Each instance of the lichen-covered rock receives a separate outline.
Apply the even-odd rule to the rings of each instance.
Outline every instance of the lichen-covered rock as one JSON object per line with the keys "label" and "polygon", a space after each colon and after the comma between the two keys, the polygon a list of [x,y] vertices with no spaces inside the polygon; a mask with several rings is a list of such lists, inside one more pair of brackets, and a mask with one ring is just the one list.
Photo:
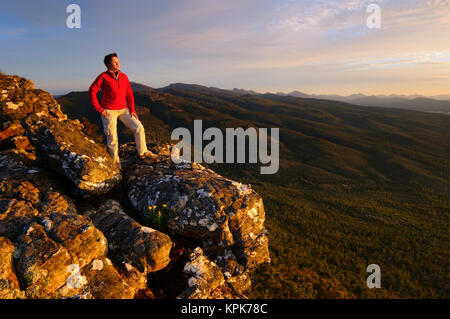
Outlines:
{"label": "lichen-covered rock", "polygon": [[64,215],[56,213],[52,213],[49,217],[42,218],[41,223],[50,237],[55,241],[59,243],[66,248],[73,258],[73,262],[79,264],[80,267],[83,267],[94,259],[106,256],[107,252],[107,241],[103,233],[94,226],[86,217],[79,215]]}
{"label": "lichen-covered rock", "polygon": [[4,129],[0,131],[0,149],[11,149],[22,150],[25,155],[30,159],[35,160],[34,149],[27,137],[23,135],[25,132],[19,121],[2,122]]}
{"label": "lichen-covered rock", "polygon": [[[88,264],[97,259],[103,259],[106,253],[107,245],[105,238],[85,217],[74,215],[63,215],[54,212],[48,217],[42,218],[41,224],[35,223],[30,224],[26,230],[18,239],[15,254],[18,274],[27,296],[31,298],[48,298],[61,295],[60,287],[64,286],[75,289],[64,289],[64,296],[72,297],[78,294],[80,288],[87,289],[83,287],[90,282],[81,275],[77,278],[76,270]],[[76,280],[76,284],[70,283]]]}
{"label": "lichen-covered rock", "polygon": [[4,236],[14,241],[19,234],[23,231],[24,227],[34,222],[40,223],[42,218],[56,212],[63,214],[76,214],[76,208],[72,200],[59,192],[62,192],[63,186],[58,179],[49,172],[45,172],[41,169],[33,165],[33,162],[21,154],[4,151],[0,153],[0,236]]}
{"label": "lichen-covered rock", "polygon": [[[63,295],[72,290],[77,288],[77,280],[79,283],[79,292],[74,296],[76,297],[86,299],[132,299],[137,291],[134,287],[132,287],[122,278],[114,267],[111,261],[107,258],[101,258],[99,259],[94,259],[88,264],[81,269],[78,267],[74,267],[72,271],[74,273],[72,281],[68,283],[60,289],[59,293]],[[81,285],[84,281],[87,285]]]}
{"label": "lichen-covered rock", "polygon": [[[14,255],[16,259],[17,271],[18,276],[28,298],[91,298],[108,299],[133,298],[135,294],[142,287],[138,286],[134,287],[129,285],[114,267],[111,261],[105,256],[106,248],[106,242],[100,232],[91,225],[86,227],[86,217],[79,216],[82,223],[74,221],[76,225],[69,231],[69,220],[62,220],[56,221],[54,227],[44,222],[44,225],[34,223],[19,237]],[[89,235],[89,229],[94,230]],[[99,246],[94,246],[96,241]]]}
{"label": "lichen-covered rock", "polygon": [[[120,189],[114,187],[123,179],[103,145],[98,144],[83,133],[84,125],[77,121],[68,119],[51,95],[44,91],[35,89],[32,82],[17,76],[8,76],[0,73],[0,298],[103,298],[164,297],[164,293],[185,298],[246,298],[244,294],[252,284],[248,275],[250,269],[269,261],[267,232],[264,227],[264,209],[262,199],[251,187],[225,178],[199,164],[182,162],[177,164],[171,160],[172,144],[147,145],[158,157],[153,159],[139,159],[134,142],[123,145],[120,150],[125,179]],[[102,195],[111,191],[111,197],[121,202],[129,200],[137,213],[146,218],[149,206],[166,204],[167,227],[177,242],[177,253],[172,252],[173,243],[168,236],[154,229],[142,225],[128,215],[118,201],[106,200]],[[160,278],[175,278],[181,282],[166,284],[176,286],[173,290],[162,286],[166,280]]]}
{"label": "lichen-covered rock", "polygon": [[102,194],[106,193],[119,183],[122,177],[118,169],[104,147],[96,143],[82,132],[80,125],[71,120],[59,121],[52,117],[33,114],[22,120],[22,125],[25,130],[25,134],[36,149],[36,153],[41,165],[65,176],[74,184],[81,193],[85,193]]}
{"label": "lichen-covered rock", "polygon": [[268,250],[267,232],[264,227],[265,215],[262,199],[251,187],[225,178],[197,163],[185,163],[177,164],[173,163],[170,157],[160,155],[154,162],[144,163],[133,163],[133,156],[123,145],[122,150],[122,156],[126,159],[128,167],[125,171],[125,177],[129,184],[128,196],[131,203],[142,216],[147,214],[148,206],[166,204],[168,208],[168,228],[178,234],[188,237],[202,240],[202,248],[209,250],[222,250],[232,247],[241,264],[248,268],[270,261]]}
{"label": "lichen-covered rock", "polygon": [[34,89],[34,85],[32,81],[26,79],[18,76],[4,75],[0,75],[0,119],[4,121],[13,119],[11,120],[21,119],[31,113],[45,114],[49,114],[61,120],[67,119],[67,116],[61,112],[60,106],[52,96],[50,93],[39,89]]}
{"label": "lichen-covered rock", "polygon": [[120,173],[104,146],[99,145],[83,133],[84,126],[78,121],[68,119],[66,115],[62,113],[59,105],[48,92],[40,90],[34,90],[32,82],[16,76],[9,76],[1,75],[0,80],[0,121],[2,122],[0,134],[0,143],[3,143],[3,147],[13,147],[23,150],[31,159],[37,158],[39,165],[47,168],[65,176],[73,182],[79,192],[84,193],[105,194],[121,181]]}
{"label": "lichen-covered rock", "polygon": [[222,274],[220,267],[206,257],[204,255],[203,250],[198,246],[190,255],[190,261],[184,266],[184,271],[188,276],[188,288],[177,298],[190,299],[204,299],[208,297],[210,293],[225,282],[225,280]]}
{"label": "lichen-covered rock", "polygon": [[252,241],[247,245],[238,249],[233,249],[239,262],[246,266],[247,268],[251,269],[261,264],[266,263],[270,260],[268,249],[268,238],[266,235],[267,231],[265,229],[258,237]]}
{"label": "lichen-covered rock", "polygon": [[[88,218],[77,214],[77,210],[72,200],[62,193],[63,187],[52,174],[34,166],[34,162],[19,153],[9,152],[1,152],[0,156],[0,236],[5,236],[15,243],[14,255],[17,274],[22,290],[14,288],[5,280],[0,280],[0,298],[53,298],[58,297],[81,298],[132,298],[137,291],[142,288],[142,281],[130,281],[128,276],[123,279],[106,256],[107,252],[107,239],[92,223]],[[98,272],[98,261],[92,269],[89,265],[96,260],[101,260],[108,265],[102,271]],[[6,162],[11,165],[1,165]]]}
{"label": "lichen-covered rock", "polygon": [[20,291],[19,283],[16,275],[14,269],[13,261],[14,245],[10,240],[4,237],[0,237],[0,299],[15,299],[24,297],[24,293]]}
{"label": "lichen-covered rock", "polygon": [[109,243],[109,249],[111,257],[121,263],[129,264],[134,267],[139,271],[145,273],[157,271],[167,266],[170,260],[169,256],[172,245],[172,242],[169,236],[154,229],[142,225],[127,215],[117,201],[111,200],[107,200],[101,204],[97,211],[92,210],[86,213],[91,218],[95,226],[101,230],[107,238]]}
{"label": "lichen-covered rock", "polygon": [[17,273],[22,286],[25,287],[27,297],[32,298],[49,298],[54,295],[57,289],[64,285],[70,274],[68,267],[73,264],[72,259],[69,253],[65,248],[48,237],[42,225],[33,222],[24,233],[18,238],[15,255],[16,261]]}
{"label": "lichen-covered rock", "polygon": [[222,272],[226,281],[227,286],[231,288],[234,294],[242,298],[244,297],[244,292],[250,288],[251,284],[250,276],[248,274],[248,270],[244,266],[237,262],[237,258],[231,250],[225,250],[221,255],[217,256],[215,261],[217,265],[221,267]]}

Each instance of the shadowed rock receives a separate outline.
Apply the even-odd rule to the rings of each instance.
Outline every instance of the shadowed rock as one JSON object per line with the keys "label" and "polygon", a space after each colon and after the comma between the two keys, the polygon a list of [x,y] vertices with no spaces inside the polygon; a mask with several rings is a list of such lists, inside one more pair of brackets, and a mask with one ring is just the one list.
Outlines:
{"label": "shadowed rock", "polygon": [[22,154],[8,151],[0,152],[0,236],[4,236],[14,241],[19,234],[23,231],[24,227],[33,222],[39,222],[44,217],[56,212],[63,214],[76,214],[76,207],[72,200],[68,197],[62,194],[63,186],[59,180],[49,172],[45,172],[38,167],[34,166],[32,162]]}
{"label": "shadowed rock", "polygon": [[157,271],[163,269],[170,261],[169,255],[172,246],[172,242],[168,236],[154,229],[143,226],[130,217],[123,211],[121,206],[117,201],[111,200],[107,200],[101,205],[97,211],[92,210],[86,213],[92,220],[96,227],[100,229],[108,239],[109,245],[109,250],[112,257],[120,263],[128,264],[134,267],[139,271],[145,273]]}

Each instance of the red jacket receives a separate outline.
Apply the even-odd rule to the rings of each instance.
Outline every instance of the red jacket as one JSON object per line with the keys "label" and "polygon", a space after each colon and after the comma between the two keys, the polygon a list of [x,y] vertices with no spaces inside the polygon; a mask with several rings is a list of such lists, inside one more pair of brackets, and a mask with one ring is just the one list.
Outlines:
{"label": "red jacket", "polygon": [[[118,78],[117,80],[111,71],[108,70],[100,74],[92,84],[89,89],[89,98],[95,110],[100,113],[105,109],[118,110],[126,108],[128,103],[128,107],[131,113],[135,113],[134,102],[134,97],[127,75],[119,71]],[[97,94],[100,89],[102,89],[102,96],[100,104],[98,101]]]}

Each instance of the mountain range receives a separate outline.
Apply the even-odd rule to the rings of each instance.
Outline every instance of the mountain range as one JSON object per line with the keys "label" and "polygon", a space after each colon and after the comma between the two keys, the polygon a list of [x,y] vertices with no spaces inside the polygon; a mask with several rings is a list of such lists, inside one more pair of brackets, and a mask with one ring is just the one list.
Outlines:
{"label": "mountain range", "polygon": [[444,95],[433,97],[426,97],[418,95],[383,95],[369,96],[362,94],[353,94],[348,96],[330,95],[309,95],[298,91],[294,91],[287,94],[282,93],[278,93],[279,95],[283,95],[307,98],[323,99],[340,101],[359,105],[392,108],[396,108],[413,110],[429,112],[450,114],[450,96]]}
{"label": "mountain range", "polygon": [[[370,96],[362,94],[354,94],[346,96],[326,94],[307,94],[297,90],[287,93],[277,92],[276,95],[325,100],[330,100],[344,102],[357,105],[379,107],[404,109],[428,112],[450,114],[450,95],[425,96],[421,95],[398,95],[394,94],[390,95],[374,95]],[[203,90],[213,90],[226,91],[217,88],[198,85],[193,84],[189,85],[181,83],[175,83],[161,89],[175,88],[200,91]],[[235,88],[229,91],[239,94],[263,95],[272,93],[261,93],[251,90]],[[132,85],[134,91],[149,90],[154,90],[151,87],[133,82]]]}

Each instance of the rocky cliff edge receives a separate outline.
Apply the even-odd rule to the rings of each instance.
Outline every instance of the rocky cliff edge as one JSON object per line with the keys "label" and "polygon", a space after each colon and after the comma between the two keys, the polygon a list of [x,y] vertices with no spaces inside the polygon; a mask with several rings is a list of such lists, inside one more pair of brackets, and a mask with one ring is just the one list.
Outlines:
{"label": "rocky cliff edge", "polygon": [[140,159],[137,155],[135,143],[121,145],[122,171],[116,168],[104,145],[100,145],[83,132],[84,126],[79,121],[68,119],[50,93],[34,88],[33,82],[18,76],[0,74],[0,298],[246,298],[245,293],[251,286],[249,271],[261,264],[270,262],[267,232],[264,227],[265,215],[262,198],[249,186],[223,177],[198,163],[175,164],[170,157],[172,144],[148,146],[158,156],[154,159]]}

